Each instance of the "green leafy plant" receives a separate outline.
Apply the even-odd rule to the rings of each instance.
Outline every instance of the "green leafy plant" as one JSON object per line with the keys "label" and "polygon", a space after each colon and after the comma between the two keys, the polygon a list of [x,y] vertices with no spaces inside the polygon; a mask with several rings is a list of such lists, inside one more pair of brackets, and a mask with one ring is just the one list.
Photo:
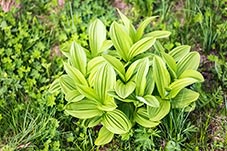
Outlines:
{"label": "green leafy plant", "polygon": [[144,34],[145,27],[156,17],[151,17],[146,19],[140,23],[136,30],[130,20],[123,14],[119,11],[122,23],[112,22],[110,29],[110,36],[111,40],[106,39],[106,30],[105,26],[100,20],[96,19],[90,24],[88,32],[89,36],[89,49],[84,48],[75,42],[73,42],[70,50],[62,52],[68,59],[64,64],[65,74],[58,79],[54,81],[49,90],[53,93],[60,90],[65,94],[65,98],[68,102],[65,106],[65,113],[80,119],[84,119],[84,123],[89,127],[93,127],[98,125],[102,125],[95,143],[97,145],[103,145],[109,143],[113,138],[115,134],[126,135],[133,126],[137,123],[143,127],[150,128],[157,126],[160,122],[169,112],[171,108],[185,108],[191,110],[199,94],[187,88],[191,84],[204,81],[203,77],[197,70],[200,60],[200,55],[196,52],[190,52],[190,46],[183,45],[175,48],[169,52],[166,51],[158,40],[169,37],[170,32],[166,31],[154,31]]}

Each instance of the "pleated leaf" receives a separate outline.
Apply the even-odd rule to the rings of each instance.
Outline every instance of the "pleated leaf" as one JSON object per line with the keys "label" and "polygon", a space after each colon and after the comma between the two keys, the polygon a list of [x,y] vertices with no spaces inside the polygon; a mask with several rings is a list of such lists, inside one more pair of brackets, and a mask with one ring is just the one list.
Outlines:
{"label": "pleated leaf", "polygon": [[129,59],[131,59],[137,55],[142,53],[146,51],[154,45],[156,39],[152,37],[148,37],[144,38],[138,41],[134,44],[132,46],[129,51]]}
{"label": "pleated leaf", "polygon": [[154,90],[155,84],[153,76],[153,69],[151,68],[150,67],[146,78],[146,84],[147,82],[145,90],[145,95],[149,95],[152,94],[153,90]]}
{"label": "pleated leaf", "polygon": [[75,42],[73,42],[71,46],[70,53],[70,62],[72,63],[73,67],[77,68],[83,75],[86,75],[86,71],[87,59],[86,54],[84,50],[80,45]]}
{"label": "pleated leaf", "polygon": [[76,68],[72,66],[67,63],[64,63],[64,68],[67,74],[71,77],[73,81],[70,81],[77,84],[81,84],[86,86],[88,85],[86,80],[83,74]]}
{"label": "pleated leaf", "polygon": [[139,108],[136,114],[135,115],[135,119],[134,117],[135,122],[136,122],[142,126],[148,128],[157,127],[155,126],[159,125],[160,121],[151,121],[148,116],[147,110],[144,108]]}
{"label": "pleated leaf", "polygon": [[107,91],[110,90],[112,90],[114,88],[116,81],[116,77],[114,69],[110,66],[110,65],[106,64],[102,66],[101,66],[99,70],[96,74],[94,84],[94,88],[96,92],[96,93],[102,101],[105,101],[108,97]]}
{"label": "pleated leaf", "polygon": [[129,67],[126,72],[125,77],[126,81],[128,81],[133,77],[131,76],[135,75],[136,71],[136,69],[138,65],[140,62],[140,60],[136,60],[138,61],[133,62]]}
{"label": "pleated leaf", "polygon": [[120,9],[117,9],[118,12],[127,30],[127,31],[129,34],[132,40],[133,40],[133,42],[136,37],[136,31],[130,20],[122,13],[118,10]]}
{"label": "pleated leaf", "polygon": [[103,56],[108,63],[112,66],[119,75],[121,78],[121,79],[125,81],[125,71],[124,66],[119,59],[116,58],[112,56],[108,55],[103,55]]}
{"label": "pleated leaf", "polygon": [[98,136],[98,137],[95,141],[95,145],[99,146],[102,145],[108,144],[113,139],[114,135],[115,134],[111,132],[103,126],[100,130]]}
{"label": "pleated leaf", "polygon": [[155,107],[147,106],[147,110],[149,119],[152,121],[158,121],[162,119],[169,113],[170,109],[170,103],[169,101],[165,101],[158,97],[156,97],[158,100],[160,105],[158,106],[160,107]]}
{"label": "pleated leaf", "polygon": [[149,68],[149,62],[148,58],[146,58],[140,63],[140,67],[139,65],[135,81],[136,83],[136,95],[139,96],[143,96],[145,92],[146,84],[146,78]]}
{"label": "pleated leaf", "polygon": [[98,101],[100,101],[100,99],[98,95],[96,94],[95,90],[87,86],[79,85],[77,85],[77,89],[82,95],[91,100]]}
{"label": "pleated leaf", "polygon": [[111,40],[105,40],[102,45],[100,49],[99,48],[98,53],[104,52],[108,50],[108,49],[112,47],[113,44]]}
{"label": "pleated leaf", "polygon": [[54,80],[50,86],[48,92],[53,93],[58,92],[61,88],[59,80],[59,78],[55,80]]}
{"label": "pleated leaf", "polygon": [[136,38],[137,41],[142,38],[142,37],[144,33],[145,28],[151,23],[151,21],[155,19],[156,17],[157,19],[157,16],[153,16],[151,17],[150,17],[146,19],[140,23],[137,29]]}
{"label": "pleated leaf", "polygon": [[201,73],[195,70],[185,70],[179,77],[179,79],[186,78],[192,78],[196,79],[200,82],[203,82],[204,80],[204,79]]}
{"label": "pleated leaf", "polygon": [[156,86],[161,97],[164,98],[166,94],[166,89],[168,86],[170,82],[170,76],[165,64],[161,58],[157,56],[156,55],[153,59],[153,77],[156,84]]}
{"label": "pleated leaf", "polygon": [[74,80],[72,78],[67,75],[62,75],[59,79],[59,83],[62,91],[63,91],[64,94],[67,94],[69,91],[76,90],[76,86],[75,83],[71,82]]}
{"label": "pleated leaf", "polygon": [[181,78],[183,79],[179,79],[170,84],[169,89],[171,90],[166,98],[172,98],[176,97],[177,94],[184,88],[194,83],[199,82],[201,82],[196,79],[192,78]]}
{"label": "pleated leaf", "polygon": [[178,92],[178,94],[173,100],[171,104],[173,108],[184,108],[188,106],[192,103],[198,99],[199,95],[200,94],[189,89],[184,88],[184,89],[181,90],[179,94]]}
{"label": "pleated leaf", "polygon": [[124,83],[120,80],[119,79],[116,83],[115,90],[118,96],[124,99],[128,97],[135,89],[136,88],[136,84],[132,81],[130,81],[126,83]]}
{"label": "pleated leaf", "polygon": [[88,29],[89,39],[89,43],[91,51],[91,53],[93,57],[97,55],[102,46],[104,41],[106,40],[106,28],[104,24],[98,19],[97,19],[93,21],[90,25]]}
{"label": "pleated leaf", "polygon": [[82,101],[70,103],[65,106],[65,112],[70,115],[77,118],[84,119],[91,118],[96,116],[100,116],[104,113],[103,112],[97,109],[97,103],[91,100],[82,100]]}
{"label": "pleated leaf", "polygon": [[84,94],[83,96],[78,90],[71,90],[73,91],[68,91],[65,95],[65,99],[69,102],[77,102],[83,99],[84,98]]}
{"label": "pleated leaf", "polygon": [[92,118],[86,119],[85,118],[84,125],[87,127],[93,127],[101,123],[102,119],[102,116],[97,116]]}
{"label": "pleated leaf", "polygon": [[122,58],[126,61],[128,61],[128,56],[130,47],[132,46],[133,42],[129,35],[128,35],[127,31],[125,27],[115,22],[114,21],[111,25],[110,30],[110,36],[114,46],[116,50],[120,56]]}
{"label": "pleated leaf", "polygon": [[163,58],[165,61],[170,71],[170,73],[173,77],[174,79],[177,78],[176,74],[177,68],[177,66],[176,62],[173,57],[168,54],[164,52],[162,53],[161,53]]}
{"label": "pleated leaf", "polygon": [[160,103],[159,102],[156,98],[156,97],[151,95],[147,95],[143,97],[139,96],[136,96],[137,99],[142,102],[149,106],[154,107],[159,107]]}
{"label": "pleated leaf", "polygon": [[151,32],[145,35],[145,37],[152,37],[157,39],[164,38],[168,38],[170,36],[171,32],[167,31],[154,31],[152,32]]}
{"label": "pleated leaf", "polygon": [[131,123],[130,121],[125,114],[121,111],[117,109],[113,110],[115,111],[108,112],[103,116],[103,120],[102,122],[103,126],[104,126],[111,132],[117,134],[124,134],[128,132],[131,128]]}
{"label": "pleated leaf", "polygon": [[179,46],[171,50],[168,54],[172,56],[175,60],[177,62],[181,59],[185,57],[190,51],[191,47],[187,45],[183,45]]}
{"label": "pleated leaf", "polygon": [[200,60],[200,56],[198,52],[191,52],[188,54],[177,63],[177,75],[179,76],[186,70],[197,70],[197,69],[199,66]]}

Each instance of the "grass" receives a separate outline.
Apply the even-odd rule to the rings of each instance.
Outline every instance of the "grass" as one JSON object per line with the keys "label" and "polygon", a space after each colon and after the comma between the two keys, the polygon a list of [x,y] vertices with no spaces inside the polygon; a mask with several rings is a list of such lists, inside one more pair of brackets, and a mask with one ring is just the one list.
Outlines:
{"label": "grass", "polygon": [[[204,84],[192,86],[200,93],[200,97],[193,112],[184,112],[184,110],[174,110],[163,120],[161,125],[156,129],[145,129],[138,126],[130,132],[131,138],[115,136],[115,139],[110,144],[97,148],[94,144],[94,140],[97,134],[95,129],[89,129],[82,126],[80,121],[64,114],[63,107],[65,103],[63,94],[49,96],[45,93],[46,89],[43,85],[33,89],[39,89],[39,95],[32,91],[29,96],[25,95],[23,91],[18,92],[16,88],[18,84],[14,79],[2,80],[14,88],[10,95],[6,96],[6,88],[0,90],[0,94],[4,94],[4,99],[0,101],[0,151],[23,150],[68,150],[102,150],[100,151],[110,150],[199,150],[223,151],[227,150],[227,72],[226,34],[227,28],[226,0],[200,0],[187,0],[175,1],[156,0],[152,4],[153,15],[160,15],[159,20],[153,23],[151,28],[146,30],[157,29],[171,30],[172,34],[166,45],[166,49],[170,49],[180,43],[192,45],[192,49],[200,52],[202,56],[200,70],[203,73],[206,80]],[[39,16],[38,21],[44,23],[40,25],[47,29],[51,28],[50,36],[42,37],[41,41],[47,46],[52,45],[61,48],[73,39],[78,40],[83,46],[87,46],[87,38],[86,31],[87,25],[92,18],[99,17],[108,25],[116,18],[116,12],[110,3],[104,5],[101,1],[84,0],[84,5],[81,5],[82,1],[71,3],[66,3],[57,15],[50,11],[54,7],[58,8],[56,4],[50,1],[38,5],[31,5],[31,8],[24,8],[20,15],[32,21],[31,17],[23,14],[29,12],[35,16]],[[36,84],[49,78],[49,82],[43,83],[51,83],[53,76],[56,71],[61,71],[61,56],[53,56],[60,60],[53,60],[51,67],[44,71],[49,73],[40,73],[40,78],[35,72],[30,75],[27,73],[31,83],[34,82],[32,78],[36,75]],[[0,49],[1,64],[3,64],[2,60],[10,62],[12,58],[8,57],[9,49]],[[8,76],[5,68],[10,69],[12,65],[0,67],[1,80]],[[140,6],[136,6],[136,16],[130,16],[138,21],[145,16],[139,13]],[[40,58],[37,64],[47,66],[48,62]],[[124,9],[129,14],[135,14],[131,6]],[[16,99],[13,92],[20,94],[21,98]],[[20,19],[16,15],[11,18],[6,23],[13,22],[13,17]],[[3,28],[5,22],[1,22],[0,27]],[[34,43],[30,48],[36,48]],[[3,82],[0,81],[0,86],[3,87]],[[13,98],[14,100],[7,101],[9,98]],[[12,35],[17,30],[12,30]],[[24,4],[31,2],[27,0]],[[4,37],[1,34],[0,39]],[[108,11],[104,10],[108,7]],[[37,33],[41,32],[37,29]],[[35,34],[33,38],[37,38]],[[0,42],[0,46],[4,45]],[[11,73],[17,72],[16,70]]]}

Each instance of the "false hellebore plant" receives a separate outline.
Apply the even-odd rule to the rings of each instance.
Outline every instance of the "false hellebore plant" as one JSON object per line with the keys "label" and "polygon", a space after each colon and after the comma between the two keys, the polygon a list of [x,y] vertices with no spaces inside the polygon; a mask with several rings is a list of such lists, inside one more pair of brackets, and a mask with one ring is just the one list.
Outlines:
{"label": "false hellebore plant", "polygon": [[101,145],[109,143],[113,138],[114,134],[127,134],[132,127],[137,123],[148,128],[157,126],[160,122],[162,118],[168,114],[171,108],[185,108],[189,110],[194,106],[199,94],[187,88],[191,84],[204,81],[203,76],[197,71],[200,61],[200,56],[198,52],[190,52],[190,46],[185,45],[179,46],[168,52],[162,46],[158,39],[168,37],[171,33],[167,31],[155,31],[145,34],[144,31],[146,27],[156,17],[151,17],[146,19],[140,23],[136,30],[128,18],[119,11],[122,23],[113,22],[110,28],[110,36],[111,40],[106,40],[106,30],[105,26],[101,21],[97,19],[90,24],[88,32],[90,49],[88,50],[84,48],[75,42],[72,43],[71,49],[67,52],[63,52],[68,59],[64,64],[65,74],[58,79],[54,81],[50,88],[50,92],[54,92],[60,90],[65,94],[65,98],[68,102],[65,106],[65,112],[70,115],[79,119],[83,119],[86,126],[91,127],[98,125],[102,125],[95,143],[97,145]]}

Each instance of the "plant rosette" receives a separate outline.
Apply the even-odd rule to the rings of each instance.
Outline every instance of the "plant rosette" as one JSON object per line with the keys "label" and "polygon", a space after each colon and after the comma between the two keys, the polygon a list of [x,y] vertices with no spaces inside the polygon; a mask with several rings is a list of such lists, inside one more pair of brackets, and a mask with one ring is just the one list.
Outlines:
{"label": "plant rosette", "polygon": [[168,52],[164,49],[158,39],[168,38],[171,33],[168,31],[153,31],[149,33],[144,33],[145,29],[155,17],[150,17],[141,22],[136,30],[130,20],[123,14],[119,11],[121,19],[121,23],[113,22],[110,28],[110,40],[106,39],[107,35],[106,26],[98,19],[94,20],[90,25],[88,30],[89,40],[89,50],[84,48],[76,42],[73,42],[69,51],[62,52],[67,58],[67,62],[64,62],[64,68],[66,73],[52,83],[49,90],[53,93],[60,90],[64,93],[67,103],[65,106],[65,112],[70,115],[77,118],[82,119],[87,127],[93,127],[98,125],[102,125],[95,143],[97,145],[103,145],[111,142],[115,134],[126,135],[134,125],[138,124],[146,128],[156,127],[172,108],[185,108],[190,112],[195,106],[195,102],[198,98],[199,94],[187,88],[189,86],[195,83],[204,81],[203,76],[197,71],[200,61],[200,56],[198,52],[190,52],[190,46],[184,45],[175,48]]}

